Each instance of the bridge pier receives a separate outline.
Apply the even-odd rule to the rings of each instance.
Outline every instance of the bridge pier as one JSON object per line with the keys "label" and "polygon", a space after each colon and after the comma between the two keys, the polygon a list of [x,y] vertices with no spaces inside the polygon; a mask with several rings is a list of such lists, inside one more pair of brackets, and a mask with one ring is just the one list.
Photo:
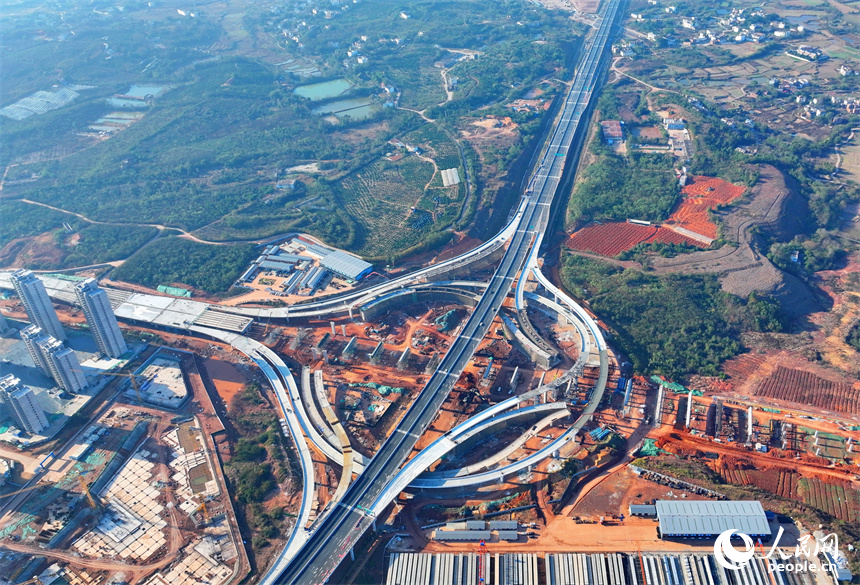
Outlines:
{"label": "bridge pier", "polygon": [[382,341],[380,341],[375,348],[369,355],[369,360],[372,365],[376,365],[378,362],[383,352],[384,346]]}
{"label": "bridge pier", "polygon": [[692,398],[693,394],[691,389],[687,399],[687,407],[686,411],[685,424],[686,428],[690,428],[691,421],[692,403],[693,402]]}

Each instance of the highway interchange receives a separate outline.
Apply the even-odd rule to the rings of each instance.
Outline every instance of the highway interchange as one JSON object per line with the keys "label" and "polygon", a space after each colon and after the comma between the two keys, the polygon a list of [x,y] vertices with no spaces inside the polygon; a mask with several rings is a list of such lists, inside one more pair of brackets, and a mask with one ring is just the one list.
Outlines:
{"label": "highway interchange", "polygon": [[373,521],[366,511],[378,504],[377,499],[397,474],[418,440],[430,424],[498,313],[518,274],[546,227],[555,194],[562,177],[568,156],[601,72],[600,68],[618,8],[619,0],[608,3],[603,20],[591,40],[585,57],[576,72],[556,126],[536,172],[528,187],[525,208],[519,218],[507,249],[483,296],[435,372],[396,428],[337,505],[326,517],[288,564],[286,569],[274,582],[280,584],[300,584],[323,583],[347,553],[351,545]]}
{"label": "highway interchange", "polygon": [[[364,290],[306,305],[273,309],[220,309],[257,318],[317,317],[348,313],[370,300],[472,263],[508,245],[497,269],[473,311],[436,370],[396,428],[342,496],[310,529],[306,530],[315,482],[313,464],[305,437],[331,460],[343,464],[344,454],[321,436],[309,419],[291,372],[278,356],[262,344],[241,335],[186,323],[187,331],[225,341],[251,358],[270,380],[283,410],[287,429],[297,444],[303,475],[303,499],[296,527],[283,551],[260,581],[262,585],[312,583],[324,583],[375,517],[428,466],[478,424],[488,424],[489,412],[480,413],[417,455],[405,468],[409,454],[432,421],[492,324],[517,279],[516,309],[524,308],[524,282],[532,276],[555,298],[547,301],[581,330],[583,347],[598,360],[600,371],[594,395],[581,416],[562,436],[529,457],[505,468],[449,479],[465,486],[497,480],[543,459],[576,434],[592,415],[605,387],[608,370],[607,348],[598,327],[588,313],[567,297],[542,274],[537,261],[539,249],[566,164],[578,160],[576,144],[593,93],[602,73],[602,66],[620,0],[609,1],[603,19],[588,42],[585,54],[577,69],[549,139],[516,214],[500,233],[479,247],[456,258]],[[57,280],[48,285],[50,296],[70,303],[66,282]],[[518,405],[525,397],[516,397],[490,410],[498,413]],[[0,286],[9,287],[5,274],[1,275]],[[133,319],[147,321],[147,317],[138,314]]]}

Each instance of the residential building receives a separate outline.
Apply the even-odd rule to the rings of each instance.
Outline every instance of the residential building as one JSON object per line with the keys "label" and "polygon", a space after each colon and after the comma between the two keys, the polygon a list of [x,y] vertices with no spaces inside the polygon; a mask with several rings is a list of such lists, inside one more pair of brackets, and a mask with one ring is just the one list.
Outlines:
{"label": "residential building", "polygon": [[4,336],[8,334],[12,333],[13,329],[4,316],[0,313],[0,336]]}
{"label": "residential building", "polygon": [[0,395],[5,403],[10,409],[20,428],[36,435],[49,426],[48,421],[32,390],[22,385],[19,378],[9,374],[0,378]]}
{"label": "residential building", "polygon": [[47,376],[51,376],[51,370],[44,353],[39,345],[43,342],[47,342],[51,337],[44,333],[42,329],[34,325],[31,325],[21,330],[20,335],[25,344],[33,362],[38,369]]}
{"label": "residential building", "polygon": [[43,354],[55,383],[61,388],[72,393],[77,393],[86,388],[88,385],[76,354],[62,342],[51,337],[39,341],[38,345]]}
{"label": "residential building", "polygon": [[44,284],[35,274],[28,270],[19,270],[12,273],[11,280],[16,291],[23,304],[32,323],[39,327],[48,334],[59,340],[65,340],[66,337],[56,313],[47,294]]}
{"label": "residential building", "polygon": [[75,285],[75,293],[78,301],[84,312],[86,320],[102,354],[112,358],[118,358],[128,350],[106,292],[99,288],[97,281],[93,277]]}

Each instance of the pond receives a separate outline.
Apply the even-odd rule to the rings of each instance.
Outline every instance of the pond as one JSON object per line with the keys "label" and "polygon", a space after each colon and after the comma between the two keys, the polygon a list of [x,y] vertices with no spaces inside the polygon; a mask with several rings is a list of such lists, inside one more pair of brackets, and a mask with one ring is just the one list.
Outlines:
{"label": "pond", "polygon": [[108,105],[115,108],[132,109],[145,109],[150,106],[145,101],[139,100],[116,98],[113,97],[105,99]]}
{"label": "pond", "polygon": [[156,98],[161,97],[170,88],[163,86],[149,86],[143,85],[139,86],[133,84],[125,95],[135,98],[144,99],[147,95],[151,95]]}
{"label": "pond", "polygon": [[333,114],[339,118],[347,116],[355,120],[361,120],[371,117],[377,109],[369,97],[357,97],[334,101],[321,105],[311,111],[317,115]]}
{"label": "pond", "polygon": [[300,97],[307,98],[313,101],[317,101],[336,97],[341,95],[347,91],[352,87],[351,83],[345,79],[341,78],[328,81],[295,87],[294,94]]}

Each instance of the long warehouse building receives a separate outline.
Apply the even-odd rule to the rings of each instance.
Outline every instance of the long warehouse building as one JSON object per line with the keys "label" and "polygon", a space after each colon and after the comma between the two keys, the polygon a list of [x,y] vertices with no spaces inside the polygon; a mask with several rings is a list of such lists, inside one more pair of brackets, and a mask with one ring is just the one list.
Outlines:
{"label": "long warehouse building", "polygon": [[757,501],[713,501],[709,500],[691,501],[658,500],[655,505],[659,526],[659,534],[661,538],[714,538],[726,530],[735,529],[754,538],[770,538],[771,530],[761,503]]}

